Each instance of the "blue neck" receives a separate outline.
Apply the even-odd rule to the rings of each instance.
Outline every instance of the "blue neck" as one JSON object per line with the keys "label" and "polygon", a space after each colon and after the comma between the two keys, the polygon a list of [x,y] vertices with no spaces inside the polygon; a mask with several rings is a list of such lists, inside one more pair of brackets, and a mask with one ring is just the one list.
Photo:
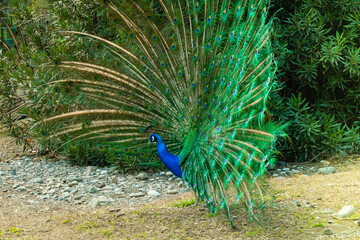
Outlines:
{"label": "blue neck", "polygon": [[174,155],[169,152],[168,151],[165,144],[160,136],[156,134],[151,134],[154,135],[157,139],[157,150],[161,161],[162,161],[169,171],[170,171],[175,175],[180,178],[182,178],[182,171],[180,167],[179,161],[179,157],[176,155]]}

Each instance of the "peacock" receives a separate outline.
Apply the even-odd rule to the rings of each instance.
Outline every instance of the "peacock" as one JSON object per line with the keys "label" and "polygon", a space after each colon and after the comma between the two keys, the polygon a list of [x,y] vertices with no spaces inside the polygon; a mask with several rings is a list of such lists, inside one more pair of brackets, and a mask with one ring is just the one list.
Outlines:
{"label": "peacock", "polygon": [[69,30],[63,31],[62,35],[91,43],[86,51],[92,53],[93,58],[77,60],[73,58],[59,57],[46,66],[57,71],[57,77],[46,82],[43,86],[60,102],[68,105],[37,121],[33,126],[40,134],[39,138],[61,142],[61,146],[76,148],[90,143],[100,151],[109,151],[119,156],[132,156],[138,158],[159,158],[174,175],[186,181],[195,193],[209,208],[212,213],[225,212],[232,226],[231,209],[242,203],[253,217],[254,199],[262,196],[261,177],[265,174],[267,166],[274,163],[273,151],[275,142],[283,128],[269,119],[266,106],[269,94],[275,83],[274,78],[276,63],[272,54],[270,41],[271,21],[267,18],[269,5],[268,0],[156,0],[152,1],[136,0],[100,0],[101,7],[106,13],[110,33],[100,36],[83,31]]}

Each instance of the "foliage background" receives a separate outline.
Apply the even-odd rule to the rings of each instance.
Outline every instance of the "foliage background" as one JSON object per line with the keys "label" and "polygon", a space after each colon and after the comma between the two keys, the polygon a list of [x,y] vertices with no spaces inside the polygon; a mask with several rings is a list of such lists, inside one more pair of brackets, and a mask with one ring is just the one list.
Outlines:
{"label": "foliage background", "polygon": [[[273,15],[273,45],[278,64],[277,82],[279,87],[273,90],[270,98],[268,118],[288,124],[288,137],[284,140],[278,140],[277,147],[280,157],[287,161],[307,161],[321,158],[325,154],[334,154],[355,152],[360,150],[360,4],[359,0],[301,0],[289,1],[273,0],[270,8]],[[46,81],[62,73],[46,66],[43,63],[52,63],[58,59],[80,60],[91,61],[98,57],[90,45],[94,43],[80,37],[72,37],[61,33],[62,30],[74,30],[88,32],[111,40],[121,38],[121,32],[114,31],[109,24],[109,16],[96,2],[88,0],[38,1],[19,1],[13,0],[10,4],[16,30],[14,33],[17,44],[10,50],[3,48],[0,53],[0,90],[1,118],[2,124],[8,127],[19,143],[30,146],[29,140],[37,137],[41,132],[30,128],[32,121],[37,121],[39,116],[68,108],[78,108],[79,104],[87,106],[79,97],[71,101],[54,96],[53,92],[46,90]],[[111,164],[118,169],[139,168],[158,166],[157,162],[152,159],[140,160],[132,158],[120,159],[112,153],[97,150],[93,145],[76,148],[63,146],[57,141],[38,142],[42,151],[50,149],[59,150],[72,164],[91,165],[100,165]],[[16,109],[10,114],[6,114],[10,109]],[[2,13],[1,18],[6,18]]]}

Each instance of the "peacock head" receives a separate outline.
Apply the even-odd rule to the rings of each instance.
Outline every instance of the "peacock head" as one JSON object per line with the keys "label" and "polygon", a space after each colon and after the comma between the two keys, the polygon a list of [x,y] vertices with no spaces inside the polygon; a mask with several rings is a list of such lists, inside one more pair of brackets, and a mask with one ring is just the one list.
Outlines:
{"label": "peacock head", "polygon": [[158,141],[158,135],[156,134],[151,134],[149,137],[150,144],[151,143],[157,143]]}

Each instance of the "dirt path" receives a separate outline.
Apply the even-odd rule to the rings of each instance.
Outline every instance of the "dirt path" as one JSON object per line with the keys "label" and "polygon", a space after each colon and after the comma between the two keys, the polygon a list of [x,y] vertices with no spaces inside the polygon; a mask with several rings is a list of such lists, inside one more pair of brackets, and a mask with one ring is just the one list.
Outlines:
{"label": "dirt path", "polygon": [[[202,211],[187,202],[194,198],[192,193],[188,193],[149,204],[132,207],[124,206],[120,209],[103,206],[95,211],[84,205],[72,206],[63,204],[49,205],[38,204],[32,205],[15,196],[9,197],[8,193],[0,191],[0,239],[327,239],[331,238],[342,239],[360,239],[360,227],[352,220],[337,220],[331,215],[345,205],[354,205],[356,214],[350,218],[360,217],[360,169],[358,156],[351,156],[345,165],[332,164],[338,169],[337,173],[330,175],[314,175],[306,177],[302,176],[290,178],[269,178],[269,187],[265,197],[268,201],[263,211],[258,214],[261,223],[250,221],[246,211],[240,210],[234,211],[235,221],[240,230],[232,230],[229,225],[225,216],[214,216],[206,209]],[[324,230],[332,228],[333,236],[324,235]],[[174,206],[179,203],[185,207]],[[10,153],[5,153],[10,157]]]}

